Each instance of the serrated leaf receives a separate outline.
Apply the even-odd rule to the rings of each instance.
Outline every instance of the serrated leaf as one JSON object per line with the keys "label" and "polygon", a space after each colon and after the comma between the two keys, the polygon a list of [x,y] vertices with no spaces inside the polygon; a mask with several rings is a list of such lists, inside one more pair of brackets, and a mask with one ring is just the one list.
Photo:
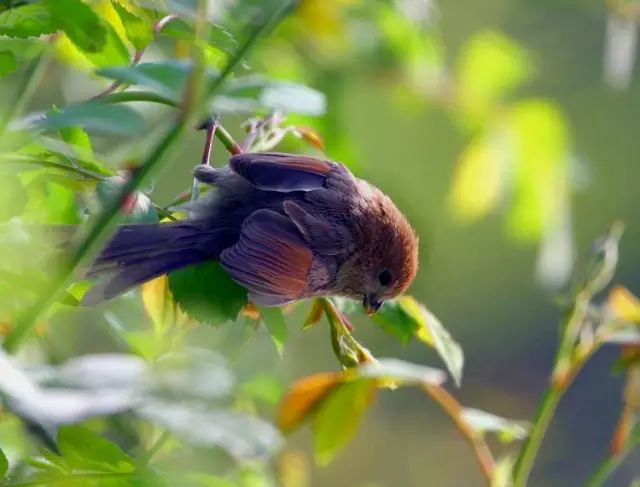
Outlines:
{"label": "serrated leaf", "polygon": [[333,389],[320,406],[313,421],[313,428],[315,440],[315,453],[317,460],[320,464],[326,464],[330,462],[341,448],[347,444],[355,433],[365,412],[373,401],[376,391],[376,384],[374,380],[358,380],[344,383]]}
{"label": "serrated leaf", "polygon": [[105,43],[103,47],[100,51],[95,53],[91,52],[81,52],[95,67],[114,66],[124,66],[130,64],[130,53],[123,41],[111,24],[105,23],[106,37]]}
{"label": "serrated leaf", "polygon": [[13,52],[9,51],[0,51],[0,76],[3,76],[12,72],[16,70],[18,66],[18,63],[16,57]]}
{"label": "serrated leaf", "polygon": [[44,0],[43,3],[48,9],[57,27],[62,29],[72,42],[82,51],[88,53],[96,53],[101,51],[105,45],[107,33],[104,24],[89,6],[80,0]]}
{"label": "serrated leaf", "polygon": [[217,262],[210,261],[173,272],[169,276],[169,285],[175,300],[190,317],[198,321],[218,325],[230,320],[235,320],[239,312],[247,302],[247,293],[246,289],[235,283]]}
{"label": "serrated leaf", "polygon": [[261,317],[280,356],[282,357],[284,350],[284,346],[288,336],[288,330],[282,312],[279,308],[257,306]]}
{"label": "serrated leaf", "polygon": [[34,3],[30,4],[8,9],[0,13],[0,35],[22,38],[31,37],[35,37],[56,32],[58,27],[46,5]]}
{"label": "serrated leaf", "polygon": [[112,0],[111,2],[123,25],[128,39],[137,51],[142,51],[153,39],[153,24],[150,19],[139,16],[130,11],[118,0]]}
{"label": "serrated leaf", "polygon": [[528,436],[529,426],[528,422],[510,420],[484,411],[472,408],[465,408],[461,413],[462,419],[472,427],[477,432],[481,434],[488,432],[495,433],[502,442],[509,443],[515,440],[522,440]]}
{"label": "serrated leaf", "polygon": [[358,375],[361,377],[395,381],[407,384],[423,384],[440,385],[447,379],[445,373],[440,370],[396,359],[384,358],[376,361],[367,363],[358,367]]}
{"label": "serrated leaf", "polygon": [[464,363],[464,357],[462,349],[459,344],[455,341],[441,323],[426,307],[410,296],[403,296],[398,299],[411,316],[418,322],[419,326],[416,332],[416,338],[422,341],[436,350],[438,354],[445,364],[456,385],[460,386],[462,378],[462,371]]}
{"label": "serrated leaf", "polygon": [[59,130],[69,127],[81,127],[86,130],[119,135],[134,135],[143,132],[145,128],[144,119],[135,111],[123,105],[110,105],[97,102],[89,102],[69,106],[59,111],[49,111],[44,118],[36,122],[36,126],[46,130]]}
{"label": "serrated leaf", "polygon": [[5,477],[5,476],[8,471],[9,466],[7,458],[1,448],[0,449],[0,480]]}
{"label": "serrated leaf", "polygon": [[277,424],[281,431],[288,433],[293,431],[315,411],[318,405],[334,387],[346,380],[344,374],[337,372],[331,372],[329,373],[320,373],[305,377],[297,381],[290,387],[283,400],[279,408]]}
{"label": "serrated leaf", "polygon": [[135,465],[128,455],[123,451],[118,446],[85,428],[78,426],[65,426],[59,429],[57,440],[61,454],[69,466],[75,469],[102,472],[110,472],[127,473],[135,471]]}
{"label": "serrated leaf", "polygon": [[190,69],[189,63],[169,61],[160,63],[143,63],[133,66],[109,67],[97,70],[96,74],[118,81],[134,85],[146,86],[158,92],[175,100],[179,99]]}
{"label": "serrated leaf", "polygon": [[392,300],[386,301],[382,307],[378,312],[371,316],[373,322],[387,332],[396,336],[400,339],[402,343],[406,345],[411,338],[415,335],[420,325],[419,321],[402,305],[401,300]]}

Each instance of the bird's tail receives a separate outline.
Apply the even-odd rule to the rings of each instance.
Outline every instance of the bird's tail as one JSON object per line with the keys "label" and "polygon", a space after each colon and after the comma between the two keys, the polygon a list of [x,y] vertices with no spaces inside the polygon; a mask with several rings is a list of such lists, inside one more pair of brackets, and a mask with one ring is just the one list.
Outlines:
{"label": "bird's tail", "polygon": [[94,262],[88,272],[87,277],[99,277],[98,281],[82,300],[84,304],[93,305],[120,295],[135,286],[166,273],[207,260],[217,258],[223,249],[233,244],[236,232],[229,229],[215,228],[204,222],[190,220],[159,224],[132,224],[122,226]]}

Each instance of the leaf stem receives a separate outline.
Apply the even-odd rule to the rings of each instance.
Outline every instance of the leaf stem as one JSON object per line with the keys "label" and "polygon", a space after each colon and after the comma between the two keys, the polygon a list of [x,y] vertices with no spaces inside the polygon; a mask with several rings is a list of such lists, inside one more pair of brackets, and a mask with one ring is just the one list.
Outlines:
{"label": "leaf stem", "polygon": [[428,384],[422,386],[423,391],[442,407],[444,411],[454,422],[463,436],[468,440],[472,448],[483,473],[490,485],[496,464],[492,453],[488,445],[483,436],[477,433],[464,419],[462,415],[463,407],[449,392],[440,385]]}

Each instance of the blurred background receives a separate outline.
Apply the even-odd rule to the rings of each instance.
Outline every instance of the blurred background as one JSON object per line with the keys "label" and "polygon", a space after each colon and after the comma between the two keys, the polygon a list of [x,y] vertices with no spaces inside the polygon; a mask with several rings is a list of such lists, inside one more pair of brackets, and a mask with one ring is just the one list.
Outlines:
{"label": "blurred background", "polygon": [[[390,195],[420,234],[420,272],[410,291],[439,318],[465,350],[463,387],[454,391],[463,404],[515,419],[530,419],[548,380],[563,309],[560,297],[573,270],[585,258],[593,241],[617,219],[626,223],[616,281],[640,293],[639,166],[637,148],[640,125],[640,77],[635,74],[637,2],[591,0],[489,0],[482,2],[403,0],[388,2],[302,0],[298,8],[252,53],[245,69],[266,73],[270,77],[302,83],[326,95],[326,113],[318,118],[292,114],[286,122],[313,127],[323,140],[329,158],[340,160]],[[450,420],[419,391],[382,392],[348,447],[328,466],[314,466],[310,432],[304,429],[287,440],[288,461],[294,462],[303,486],[483,486],[475,459]],[[619,411],[623,376],[611,371],[619,352],[613,346],[598,353],[564,399],[544,445],[530,485],[549,487],[583,485],[593,466],[606,454]],[[262,329],[245,337],[246,326],[198,327],[185,339],[226,356],[234,373],[243,378],[272,372],[277,391],[304,375],[337,369],[325,325],[302,331],[303,313],[296,311],[288,320],[290,337],[281,361]],[[141,312],[128,296],[97,311],[63,312],[52,319],[48,336],[58,361],[86,353],[119,351],[120,344],[108,327],[109,316],[132,320]],[[106,81],[59,60],[51,65],[27,112],[82,100],[106,86]],[[190,184],[190,171],[200,158],[202,133],[189,134],[154,185],[153,200],[166,205]],[[406,346],[365,319],[355,317],[356,335],[377,357],[396,357],[440,368],[437,355],[416,341]],[[244,20],[239,13],[265,7],[260,2],[213,2],[212,10],[231,31]],[[135,157],[135,143],[111,152],[112,138],[95,140],[94,149],[114,166]],[[619,469],[607,485],[626,486],[640,474],[640,454],[634,454]],[[178,56],[180,48],[163,39],[145,53],[146,61]],[[221,121],[232,134],[242,139],[243,114],[227,113]],[[19,78],[9,75],[2,80],[2,93],[16,91]],[[297,140],[285,139],[279,150],[310,151]],[[166,110],[141,108],[148,119],[161,119]],[[214,145],[214,160],[221,165],[227,157],[221,146]],[[0,444],[14,430],[0,420]]]}

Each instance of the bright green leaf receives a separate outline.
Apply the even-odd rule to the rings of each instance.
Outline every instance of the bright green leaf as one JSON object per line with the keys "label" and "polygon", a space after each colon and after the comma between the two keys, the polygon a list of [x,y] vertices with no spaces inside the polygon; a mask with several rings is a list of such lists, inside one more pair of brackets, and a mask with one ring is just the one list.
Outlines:
{"label": "bright green leaf", "polygon": [[481,410],[470,408],[465,408],[462,412],[462,418],[477,432],[481,434],[487,432],[496,433],[502,442],[507,443],[517,440],[522,440],[528,436],[529,424],[523,421],[519,421],[509,420]]}
{"label": "bright green leaf", "polygon": [[0,76],[3,76],[12,72],[16,70],[18,65],[17,59],[13,52],[9,51],[0,51]]}
{"label": "bright green leaf", "polygon": [[58,445],[62,455],[71,468],[101,472],[113,472],[126,473],[135,471],[135,466],[129,456],[116,445],[85,428],[78,426],[63,426],[58,433]]}
{"label": "bright green leaf", "polygon": [[497,31],[484,31],[477,34],[467,41],[458,58],[456,71],[457,87],[460,93],[460,106],[468,117],[475,122],[486,116],[496,102],[502,98],[529,78],[531,74],[531,60],[526,52],[509,38]]}
{"label": "bright green leaf", "polygon": [[384,359],[379,359],[375,362],[366,363],[358,367],[358,374],[362,377],[396,381],[408,384],[425,384],[440,385],[446,380],[446,376],[441,370],[411,363],[396,359]]}
{"label": "bright green leaf", "polygon": [[464,361],[464,357],[462,349],[436,317],[414,298],[410,296],[403,296],[397,299],[408,314],[409,313],[418,324],[416,335],[417,338],[436,350],[439,355],[444,362],[456,385],[460,385],[462,378],[462,372]]}
{"label": "bright green leaf", "polygon": [[87,133],[82,129],[78,127],[65,127],[60,130],[60,134],[63,140],[72,146],[80,157],[92,159],[93,157],[93,153],[91,141]]}
{"label": "bright green leaf", "polygon": [[127,9],[121,0],[112,0],[111,2],[123,25],[129,40],[138,52],[146,48],[149,43],[153,40],[153,22],[148,18],[144,18],[135,14]]}
{"label": "bright green leaf", "polygon": [[509,113],[509,128],[512,132],[513,159],[515,163],[511,170],[514,176],[513,205],[508,215],[508,229],[515,237],[527,240],[537,240],[551,228],[555,228],[568,204],[569,189],[568,164],[570,157],[568,127],[567,120],[553,101],[532,99],[515,104]]}
{"label": "bright green leaf", "polygon": [[84,56],[96,67],[115,66],[124,66],[130,64],[130,54],[124,43],[111,24],[105,23],[104,27],[106,31],[106,40],[104,46],[100,51],[95,53],[91,52],[83,52]]}
{"label": "bright green leaf", "polygon": [[49,10],[45,5],[36,3],[30,4],[8,9],[0,13],[0,35],[22,38],[31,37],[37,37],[46,34],[50,34],[58,31],[58,25],[54,20]]}
{"label": "bright green leaf", "polygon": [[315,451],[318,462],[325,465],[330,462],[338,451],[348,443],[355,433],[364,413],[373,401],[376,390],[376,383],[372,380],[358,380],[342,384],[332,390],[328,396],[322,403],[314,418],[313,427],[315,439]]}
{"label": "bright green leaf", "polygon": [[143,132],[145,128],[144,119],[135,111],[128,107],[121,105],[109,105],[96,102],[89,102],[69,106],[59,111],[51,111],[41,120],[36,123],[40,128],[57,131],[69,127],[81,127],[86,130],[119,135],[134,135]]}
{"label": "bright green leaf", "polygon": [[418,321],[406,310],[399,300],[390,300],[385,302],[381,309],[371,317],[372,321],[387,332],[397,336],[401,340],[403,344],[407,344],[410,339],[416,334],[420,325]]}
{"label": "bright green leaf", "polygon": [[169,284],[175,300],[190,317],[198,321],[218,325],[230,320],[235,320],[242,307],[247,303],[247,290],[235,283],[217,262],[211,261],[172,272],[169,276]]}
{"label": "bright green leaf", "polygon": [[258,309],[265,325],[273,341],[280,356],[282,356],[284,351],[284,346],[288,336],[288,330],[282,312],[279,308],[267,307],[263,307],[259,306]]}
{"label": "bright green leaf", "polygon": [[4,453],[1,448],[0,451],[0,480],[5,477],[9,467],[8,461]]}
{"label": "bright green leaf", "polygon": [[44,0],[43,3],[48,9],[57,26],[65,32],[65,33],[78,48],[84,52],[89,53],[96,53],[101,51],[105,45],[106,39],[106,30],[103,23],[96,13],[86,4],[80,0]]}

